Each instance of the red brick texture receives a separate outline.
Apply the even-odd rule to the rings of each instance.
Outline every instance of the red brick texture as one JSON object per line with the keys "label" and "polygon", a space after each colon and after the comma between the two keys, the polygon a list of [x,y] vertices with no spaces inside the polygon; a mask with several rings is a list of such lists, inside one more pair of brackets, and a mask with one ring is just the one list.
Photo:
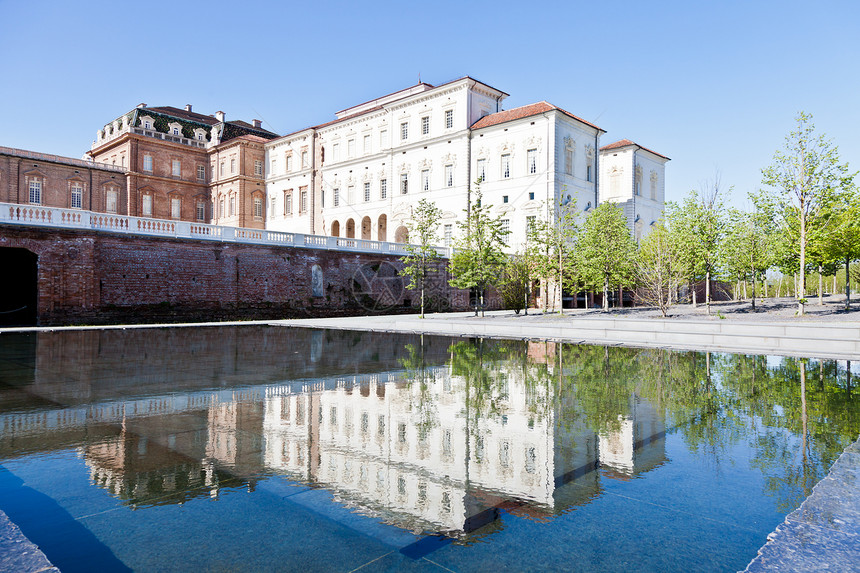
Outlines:
{"label": "red brick texture", "polygon": [[[42,325],[126,323],[199,320],[260,319],[378,313],[413,312],[420,299],[418,293],[405,288],[406,279],[396,273],[402,266],[397,256],[353,253],[289,247],[267,246],[123,235],[97,232],[0,226],[0,247],[24,248],[37,255],[38,323]],[[431,310],[466,310],[468,303],[468,291],[449,288],[444,268],[427,288]],[[312,269],[317,264],[322,272],[322,296],[314,296],[311,283]]]}

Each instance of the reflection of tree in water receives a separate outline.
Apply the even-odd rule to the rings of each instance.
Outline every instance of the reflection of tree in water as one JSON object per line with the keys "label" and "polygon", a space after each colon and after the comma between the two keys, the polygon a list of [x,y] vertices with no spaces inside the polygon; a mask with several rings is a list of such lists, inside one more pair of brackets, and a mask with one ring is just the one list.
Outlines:
{"label": "reflection of tree in water", "polygon": [[595,433],[616,431],[621,421],[630,417],[636,400],[646,400],[666,414],[668,432],[679,432],[690,451],[699,455],[719,471],[726,471],[739,461],[732,456],[735,446],[745,442],[753,450],[752,465],[764,474],[767,492],[775,498],[779,511],[790,511],[801,503],[847,445],[856,440],[860,427],[857,391],[850,383],[850,371],[837,363],[784,358],[775,366],[767,357],[615,347],[555,344],[552,355],[539,362],[529,358],[525,343],[476,340],[451,345],[451,371],[468,381],[471,420],[505,414],[496,399],[503,386],[503,370],[519,370],[525,383],[551,390],[544,399],[531,404],[536,414],[555,409],[559,426],[567,427],[582,418]]}

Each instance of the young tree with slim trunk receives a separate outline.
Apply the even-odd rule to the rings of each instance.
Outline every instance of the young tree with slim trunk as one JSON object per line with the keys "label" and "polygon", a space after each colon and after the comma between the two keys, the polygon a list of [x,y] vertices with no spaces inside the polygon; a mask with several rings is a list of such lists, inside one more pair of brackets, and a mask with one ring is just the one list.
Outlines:
{"label": "young tree with slim trunk", "polygon": [[528,230],[528,255],[534,262],[537,274],[543,279],[546,286],[544,296],[544,307],[546,311],[549,295],[549,286],[551,282],[558,291],[559,312],[562,313],[563,288],[568,287],[575,287],[576,278],[575,249],[576,238],[579,230],[576,218],[575,201],[563,205],[553,206],[548,209],[547,218],[535,220]]}
{"label": "young tree with slim trunk", "polygon": [[608,310],[610,289],[631,285],[636,251],[636,245],[627,226],[627,221],[621,209],[615,203],[603,202],[586,219],[577,245],[580,256],[582,276],[591,289],[603,291],[603,309]]}
{"label": "young tree with slim trunk", "polygon": [[407,288],[414,289],[420,289],[420,317],[424,319],[425,303],[425,288],[429,275],[437,271],[439,259],[435,246],[437,242],[437,231],[442,211],[432,202],[422,198],[412,212],[412,218],[407,224],[411,241],[406,247],[408,254],[400,258],[404,265],[402,274],[410,279]]}
{"label": "young tree with slim trunk", "polygon": [[656,306],[660,309],[662,316],[666,318],[668,310],[672,303],[673,294],[681,284],[684,278],[676,244],[664,224],[661,220],[641,243],[636,260],[636,270],[635,274],[638,297],[640,301],[647,305]]}
{"label": "young tree with slim trunk", "polygon": [[749,212],[730,210],[728,230],[721,246],[720,252],[726,268],[739,280],[752,280],[751,308],[755,311],[757,279],[764,276],[773,263],[772,242],[772,235],[774,231],[773,214],[767,202],[755,196],[751,196],[753,210]]}
{"label": "young tree with slim trunk", "polygon": [[[475,288],[478,292],[482,315],[486,287],[498,283],[501,277],[507,258],[503,251],[505,239],[509,232],[502,228],[502,224],[499,218],[491,216],[491,205],[482,205],[482,195],[479,183],[476,183],[475,201],[471,204],[465,221],[458,223],[464,234],[454,243],[454,253],[449,264],[452,277],[450,284],[456,288],[470,289]],[[478,307],[476,304],[475,314],[477,317]]]}
{"label": "young tree with slim trunk", "polygon": [[[839,162],[838,149],[823,135],[816,135],[811,115],[801,111],[796,118],[797,128],[786,137],[783,149],[776,151],[771,165],[763,169],[763,183],[773,189],[774,196],[784,208],[777,210],[785,217],[796,218],[797,236],[796,250],[798,254],[799,284],[798,313],[803,315],[805,311],[805,299],[807,255],[808,246],[816,228],[826,224],[822,219],[822,211],[833,197],[837,189],[850,182],[852,176],[848,171],[847,165]],[[785,227],[794,222],[783,220]]]}
{"label": "young tree with slim trunk", "polygon": [[840,197],[835,206],[836,210],[834,223],[829,238],[827,249],[833,260],[845,265],[846,295],[845,308],[850,310],[850,265],[852,261],[860,260],[860,195],[856,186],[850,185]]}

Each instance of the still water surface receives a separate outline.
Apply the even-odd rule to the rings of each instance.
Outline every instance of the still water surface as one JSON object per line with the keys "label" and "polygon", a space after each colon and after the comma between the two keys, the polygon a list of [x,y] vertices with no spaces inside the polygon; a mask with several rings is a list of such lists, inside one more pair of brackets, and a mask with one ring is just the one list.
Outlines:
{"label": "still water surface", "polygon": [[783,517],[798,506],[860,430],[860,396],[848,363],[740,355],[248,326],[40,333],[0,336],[0,508],[64,571],[327,571],[426,570],[731,571],[744,568]]}

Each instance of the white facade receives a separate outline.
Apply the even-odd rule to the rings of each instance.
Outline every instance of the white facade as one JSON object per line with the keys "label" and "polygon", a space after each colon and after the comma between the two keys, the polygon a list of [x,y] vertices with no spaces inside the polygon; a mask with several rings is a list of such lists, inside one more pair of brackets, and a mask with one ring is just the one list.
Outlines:
{"label": "white facade", "polygon": [[621,206],[628,221],[628,225],[637,240],[644,238],[662,217],[665,203],[665,164],[670,159],[628,140],[623,140],[600,148],[600,200],[617,203]]}
{"label": "white facade", "polygon": [[[503,112],[501,102],[508,94],[468,77],[436,87],[423,83],[338,112],[335,120],[266,143],[268,229],[380,241],[407,242],[407,226],[416,204],[425,197],[442,210],[437,243],[449,247],[456,237],[479,178],[484,200],[509,230],[508,245],[513,252],[524,245],[529,218],[547,217],[551,205],[565,204],[585,214],[602,200],[625,201],[620,192],[611,199],[606,192],[602,152],[598,154],[602,129],[544,101]],[[657,195],[639,198],[629,217],[632,231],[636,214],[648,222],[658,219],[663,207],[664,157],[632,144],[633,159],[647,177],[655,171]],[[297,209],[297,189],[308,188],[305,211]],[[293,171],[285,172],[287,153],[293,154]],[[299,158],[305,149],[310,163],[302,168]],[[292,213],[288,213],[287,196],[292,196]]]}

